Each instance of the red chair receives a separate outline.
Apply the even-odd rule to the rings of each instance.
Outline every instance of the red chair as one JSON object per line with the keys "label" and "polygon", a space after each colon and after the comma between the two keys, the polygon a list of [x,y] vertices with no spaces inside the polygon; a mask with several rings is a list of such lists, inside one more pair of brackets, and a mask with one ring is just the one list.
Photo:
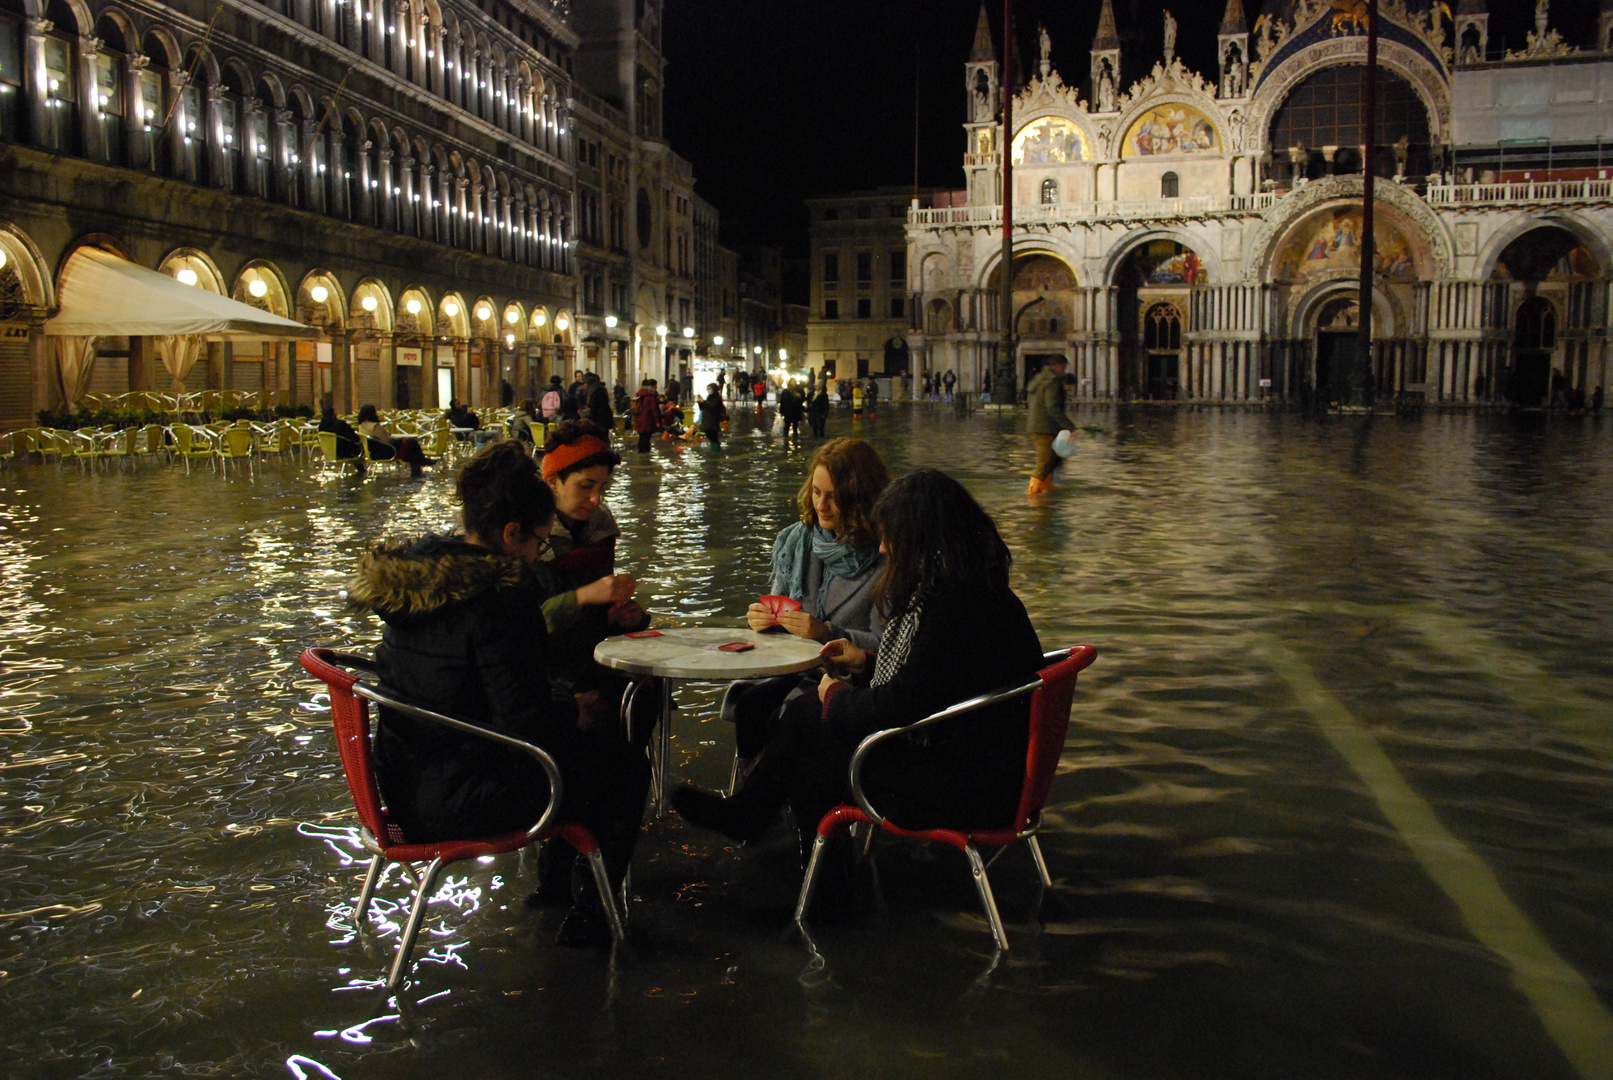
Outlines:
{"label": "red chair", "polygon": [[[1077,675],[1096,659],[1096,649],[1088,644],[1047,653],[1043,659],[1055,662],[1038,672],[1037,679],[1021,686],[999,689],[952,706],[907,726],[878,731],[861,741],[851,760],[850,779],[855,805],[843,804],[828,812],[819,823],[795,913],[796,927],[811,941],[804,921],[810,905],[822,850],[838,829],[864,822],[896,836],[949,844],[965,853],[998,948],[1007,952],[1009,945],[978,846],[1008,847],[1023,840],[1029,849],[1043,887],[1052,885],[1036,835],[1065,739]],[[871,806],[862,788],[861,772],[869,752],[882,741],[938,722],[1030,694],[1028,755],[1024,784],[1013,821],[998,828],[908,830],[890,821]]]}
{"label": "red chair", "polygon": [[[533,842],[554,837],[564,841],[588,858],[615,942],[624,938],[623,922],[606,875],[602,854],[591,831],[579,824],[554,824],[551,820],[561,800],[562,780],[556,763],[542,747],[484,727],[405,703],[363,682],[348,667],[374,672],[372,661],[316,647],[303,651],[301,666],[328,686],[333,724],[346,779],[361,824],[364,847],[373,854],[354,915],[354,925],[360,927],[384,862],[429,863],[418,885],[386,986],[391,994],[401,982],[428,903],[443,867],[458,861],[515,851]],[[410,844],[381,802],[372,750],[369,701],[403,713],[487,738],[532,755],[546,771],[552,796],[542,816],[529,829],[495,836]]]}

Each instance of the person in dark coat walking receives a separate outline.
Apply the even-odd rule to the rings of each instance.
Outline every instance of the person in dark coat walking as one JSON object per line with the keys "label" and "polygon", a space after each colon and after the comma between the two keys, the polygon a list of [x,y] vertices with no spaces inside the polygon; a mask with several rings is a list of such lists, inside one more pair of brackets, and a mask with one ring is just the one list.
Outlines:
{"label": "person in dark coat walking", "polygon": [[[515,441],[486,448],[460,471],[455,494],[463,506],[464,537],[436,536],[382,542],[364,555],[347,595],[351,607],[377,614],[386,625],[375,657],[382,687],[406,700],[539,744],[555,758],[565,783],[559,817],[586,824],[599,840],[609,879],[619,889],[637,840],[650,774],[644,755],[613,734],[611,724],[583,730],[575,701],[546,678],[548,639],[543,619],[532,618],[552,589],[542,560],[554,525],[555,499],[532,457]],[[505,833],[530,827],[550,800],[546,774],[534,759],[499,744],[381,708],[375,743],[378,778],[383,798],[408,843]],[[609,927],[585,860],[577,859],[568,876],[572,906],[558,931],[557,943],[574,948],[609,944]],[[554,881],[539,892],[553,894]]]}
{"label": "person in dark coat walking", "polygon": [[590,372],[585,376],[585,418],[591,421],[608,434],[614,432],[614,418],[610,393],[597,374]]}
{"label": "person in dark coat walking", "polygon": [[706,398],[702,400],[700,408],[701,431],[707,436],[713,449],[720,449],[723,426],[728,420],[728,414],[721,397],[717,383],[712,383],[707,386],[708,393]]}
{"label": "person in dark coat walking", "polygon": [[779,392],[777,406],[782,421],[784,436],[798,435],[800,425],[805,413],[800,388],[793,382]]}
{"label": "person in dark coat walking", "polygon": [[813,436],[822,437],[825,433],[825,426],[831,407],[831,403],[826,385],[818,387],[813,393],[807,409],[808,418]]}

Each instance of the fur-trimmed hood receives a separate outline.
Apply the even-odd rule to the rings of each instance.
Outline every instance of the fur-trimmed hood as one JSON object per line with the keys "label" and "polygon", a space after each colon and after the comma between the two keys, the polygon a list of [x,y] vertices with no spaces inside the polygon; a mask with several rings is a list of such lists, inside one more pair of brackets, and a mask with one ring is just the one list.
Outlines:
{"label": "fur-trimmed hood", "polygon": [[387,539],[362,555],[357,575],[345,591],[348,605],[357,610],[373,612],[389,622],[430,614],[452,604],[462,603],[496,588],[518,586],[527,581],[521,561],[459,539],[428,534],[420,539]]}

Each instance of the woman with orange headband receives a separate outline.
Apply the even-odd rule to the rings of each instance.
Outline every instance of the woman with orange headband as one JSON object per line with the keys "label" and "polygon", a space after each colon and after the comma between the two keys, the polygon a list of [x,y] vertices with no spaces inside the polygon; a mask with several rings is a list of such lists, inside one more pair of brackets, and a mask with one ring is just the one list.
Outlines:
{"label": "woman with orange headband", "polygon": [[[632,597],[637,585],[632,576],[614,573],[614,553],[619,530],[613,515],[602,499],[621,457],[611,448],[606,430],[587,420],[573,420],[555,426],[545,444],[541,473],[556,497],[556,523],[551,536],[552,557],[549,564],[561,590],[542,605],[550,640],[550,676],[590,702],[596,693],[601,709],[618,705],[625,682],[593,662],[593,650],[607,635],[644,629],[650,617]],[[649,723],[635,724],[635,736],[647,738]],[[659,700],[659,695],[639,695],[643,699]],[[600,711],[604,719],[615,715]]]}

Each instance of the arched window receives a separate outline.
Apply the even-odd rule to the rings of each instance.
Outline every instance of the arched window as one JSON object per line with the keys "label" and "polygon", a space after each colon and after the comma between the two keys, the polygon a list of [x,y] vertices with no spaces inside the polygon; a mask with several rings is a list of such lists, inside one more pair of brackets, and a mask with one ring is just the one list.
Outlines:
{"label": "arched window", "polygon": [[[1321,69],[1296,86],[1274,116],[1267,140],[1277,158],[1286,159],[1290,148],[1359,147],[1363,141],[1362,113],[1366,87],[1365,66],[1356,64]],[[1402,167],[1405,175],[1420,175],[1430,172],[1431,141],[1427,110],[1408,80],[1380,66],[1377,74],[1375,135],[1378,151],[1374,165],[1379,175],[1390,176]],[[1295,166],[1313,179],[1328,173],[1361,172],[1362,162],[1357,150],[1327,162],[1320,150],[1312,149],[1307,160],[1302,158]],[[1403,149],[1394,149],[1403,138]]]}
{"label": "arched window", "polygon": [[1152,351],[1174,351],[1180,349],[1181,322],[1179,310],[1172,304],[1157,304],[1147,311],[1144,321],[1144,340],[1145,348]]}
{"label": "arched window", "polygon": [[1042,182],[1040,192],[1040,200],[1042,204],[1056,204],[1058,200],[1058,186],[1057,181],[1051,178],[1047,178]]}
{"label": "arched window", "polygon": [[23,100],[23,15],[20,10],[14,11],[8,5],[0,7],[0,142],[22,142]]}
{"label": "arched window", "polygon": [[59,4],[52,4],[49,9],[51,28],[44,36],[43,53],[46,99],[44,113],[44,130],[39,141],[44,146],[59,153],[70,154],[77,152],[78,96],[76,61],[77,47],[76,24],[70,10]]}
{"label": "arched window", "polygon": [[1175,199],[1179,197],[1180,180],[1178,175],[1174,172],[1165,172],[1161,179],[1161,197],[1167,199]]}
{"label": "arched window", "polygon": [[97,35],[102,43],[94,58],[94,79],[100,138],[96,151],[101,160],[117,164],[126,164],[125,113],[126,109],[125,78],[125,55],[128,49],[121,29],[116,21],[103,16],[97,27]]}

